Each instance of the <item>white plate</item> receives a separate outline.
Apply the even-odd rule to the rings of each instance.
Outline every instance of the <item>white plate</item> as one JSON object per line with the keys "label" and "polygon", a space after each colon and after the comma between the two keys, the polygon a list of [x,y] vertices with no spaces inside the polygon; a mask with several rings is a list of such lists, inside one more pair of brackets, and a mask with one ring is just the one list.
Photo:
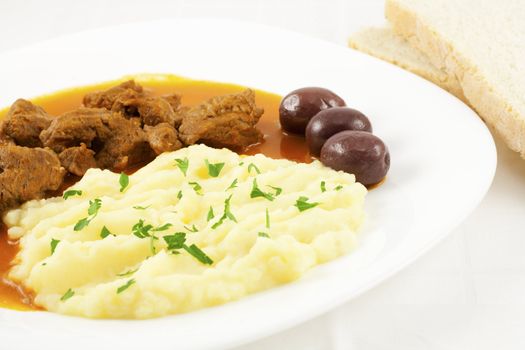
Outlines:
{"label": "white plate", "polygon": [[371,288],[411,262],[439,241],[473,210],[485,194],[493,177],[496,161],[495,148],[490,134],[477,116],[460,101],[428,82],[393,66],[351,50],[292,33],[253,24],[225,21],[194,20],[190,21],[163,21],[120,26],[67,36],[0,55],[0,105],[8,105],[19,97],[31,97],[63,88],[104,81],[135,73],[173,73],[195,78],[237,83],[282,94],[299,87],[316,85],[326,87],[340,94],[348,103],[371,117],[375,131],[390,148],[392,164],[386,183],[370,193],[367,201],[368,223],[362,231],[360,246],[351,254],[313,270],[300,281],[221,306],[187,314],[144,321],[90,320],[68,317],[42,312],[18,312],[0,309],[0,343],[4,349],[56,348],[93,349],[112,348],[139,349],[152,348],[159,349],[222,348],[241,344],[286,328],[325,312]]}

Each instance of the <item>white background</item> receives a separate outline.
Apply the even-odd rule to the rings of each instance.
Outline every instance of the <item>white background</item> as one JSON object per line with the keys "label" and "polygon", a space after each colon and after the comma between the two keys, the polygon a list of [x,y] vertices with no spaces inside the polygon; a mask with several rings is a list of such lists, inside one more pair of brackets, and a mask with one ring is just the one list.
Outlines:
{"label": "white background", "polygon": [[[236,350],[283,349],[293,350],[326,349],[394,350],[447,349],[525,349],[525,221],[525,162],[497,141],[499,159],[496,177],[489,193],[475,213],[438,246],[410,267],[373,290],[324,316]],[[41,1],[0,0],[0,52],[66,33],[115,24],[163,18],[210,17],[240,19],[273,25],[301,32],[343,45],[351,32],[368,25],[379,25],[383,23],[383,0],[335,0],[325,1],[273,0],[262,1],[236,0],[215,1],[211,0],[183,1],[168,0],[130,1],[110,1],[94,0],[78,2],[65,0]],[[176,45],[178,36],[185,33],[166,33],[166,45]],[[13,101],[3,101],[0,95],[0,105],[5,106]],[[140,50],[140,43],[129,51]],[[454,168],[449,174],[454,177]]]}

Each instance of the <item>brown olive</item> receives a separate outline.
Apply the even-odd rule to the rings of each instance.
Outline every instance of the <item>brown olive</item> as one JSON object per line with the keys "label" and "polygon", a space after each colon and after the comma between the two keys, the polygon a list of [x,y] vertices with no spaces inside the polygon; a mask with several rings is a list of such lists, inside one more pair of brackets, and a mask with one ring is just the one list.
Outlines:
{"label": "brown olive", "polygon": [[360,112],[354,109],[346,107],[335,107],[321,111],[311,119],[306,128],[306,140],[311,154],[315,156],[319,156],[322,147],[326,140],[335,134],[346,130],[350,130],[372,132],[372,127],[368,118]]}
{"label": "brown olive", "polygon": [[306,87],[292,91],[282,99],[279,109],[279,116],[282,129],[288,132],[299,134],[304,134],[307,125],[311,118],[321,111],[333,107],[346,106],[343,99],[331,91],[320,87]]}
{"label": "brown olive", "polygon": [[335,170],[342,170],[355,175],[357,181],[365,185],[370,185],[378,183],[384,178],[388,171],[390,166],[390,157],[388,149],[381,139],[371,133],[362,131],[342,131],[329,138],[322,147],[320,159],[323,164]]}

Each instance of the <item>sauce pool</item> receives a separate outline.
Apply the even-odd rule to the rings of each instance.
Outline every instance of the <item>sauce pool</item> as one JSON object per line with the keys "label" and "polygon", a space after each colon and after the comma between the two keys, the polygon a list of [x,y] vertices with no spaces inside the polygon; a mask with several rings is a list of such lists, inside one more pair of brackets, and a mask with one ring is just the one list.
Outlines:
{"label": "sauce pool", "polygon": [[[257,126],[265,136],[262,143],[249,147],[244,153],[249,155],[260,153],[273,158],[281,158],[308,163],[312,161],[304,137],[285,134],[281,131],[278,112],[281,96],[263,91],[256,90],[256,104],[264,109],[264,113]],[[241,92],[245,87],[231,84],[194,80],[168,75],[161,76],[139,76],[133,78],[146,89],[156,95],[162,95],[172,93],[178,93],[182,95],[182,104],[187,105],[193,105],[214,96]],[[18,251],[18,242],[9,242],[7,234],[7,227],[0,221],[0,307],[22,310],[35,310],[39,309],[32,302],[33,297],[30,291],[26,291],[6,278],[7,274]],[[114,81],[66,90],[31,99],[33,103],[44,108],[50,115],[58,115],[81,106],[83,96],[87,93],[107,89],[128,79]],[[61,195],[63,190],[78,181],[79,177],[69,176],[60,190],[50,195]],[[5,116],[7,109],[0,111],[0,120]],[[138,169],[133,167],[130,172]]]}

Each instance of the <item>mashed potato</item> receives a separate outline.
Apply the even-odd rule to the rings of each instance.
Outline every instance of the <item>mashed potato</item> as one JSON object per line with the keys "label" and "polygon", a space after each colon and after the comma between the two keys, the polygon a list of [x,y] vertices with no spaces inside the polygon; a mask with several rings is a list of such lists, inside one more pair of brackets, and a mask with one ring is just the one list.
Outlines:
{"label": "mashed potato", "polygon": [[317,162],[306,164],[268,158],[262,155],[240,156],[228,150],[196,145],[163,155],[128,178],[106,170],[92,169],[72,188],[67,199],[57,198],[28,202],[19,209],[8,212],[5,218],[11,239],[20,239],[20,250],[9,277],[35,292],[35,303],[53,312],[95,318],[149,318],[188,311],[228,302],[249,294],[298,279],[313,266],[333,259],[351,250],[355,241],[355,233],[363,219],[363,205],[366,189],[355,181],[353,175],[334,171]]}

